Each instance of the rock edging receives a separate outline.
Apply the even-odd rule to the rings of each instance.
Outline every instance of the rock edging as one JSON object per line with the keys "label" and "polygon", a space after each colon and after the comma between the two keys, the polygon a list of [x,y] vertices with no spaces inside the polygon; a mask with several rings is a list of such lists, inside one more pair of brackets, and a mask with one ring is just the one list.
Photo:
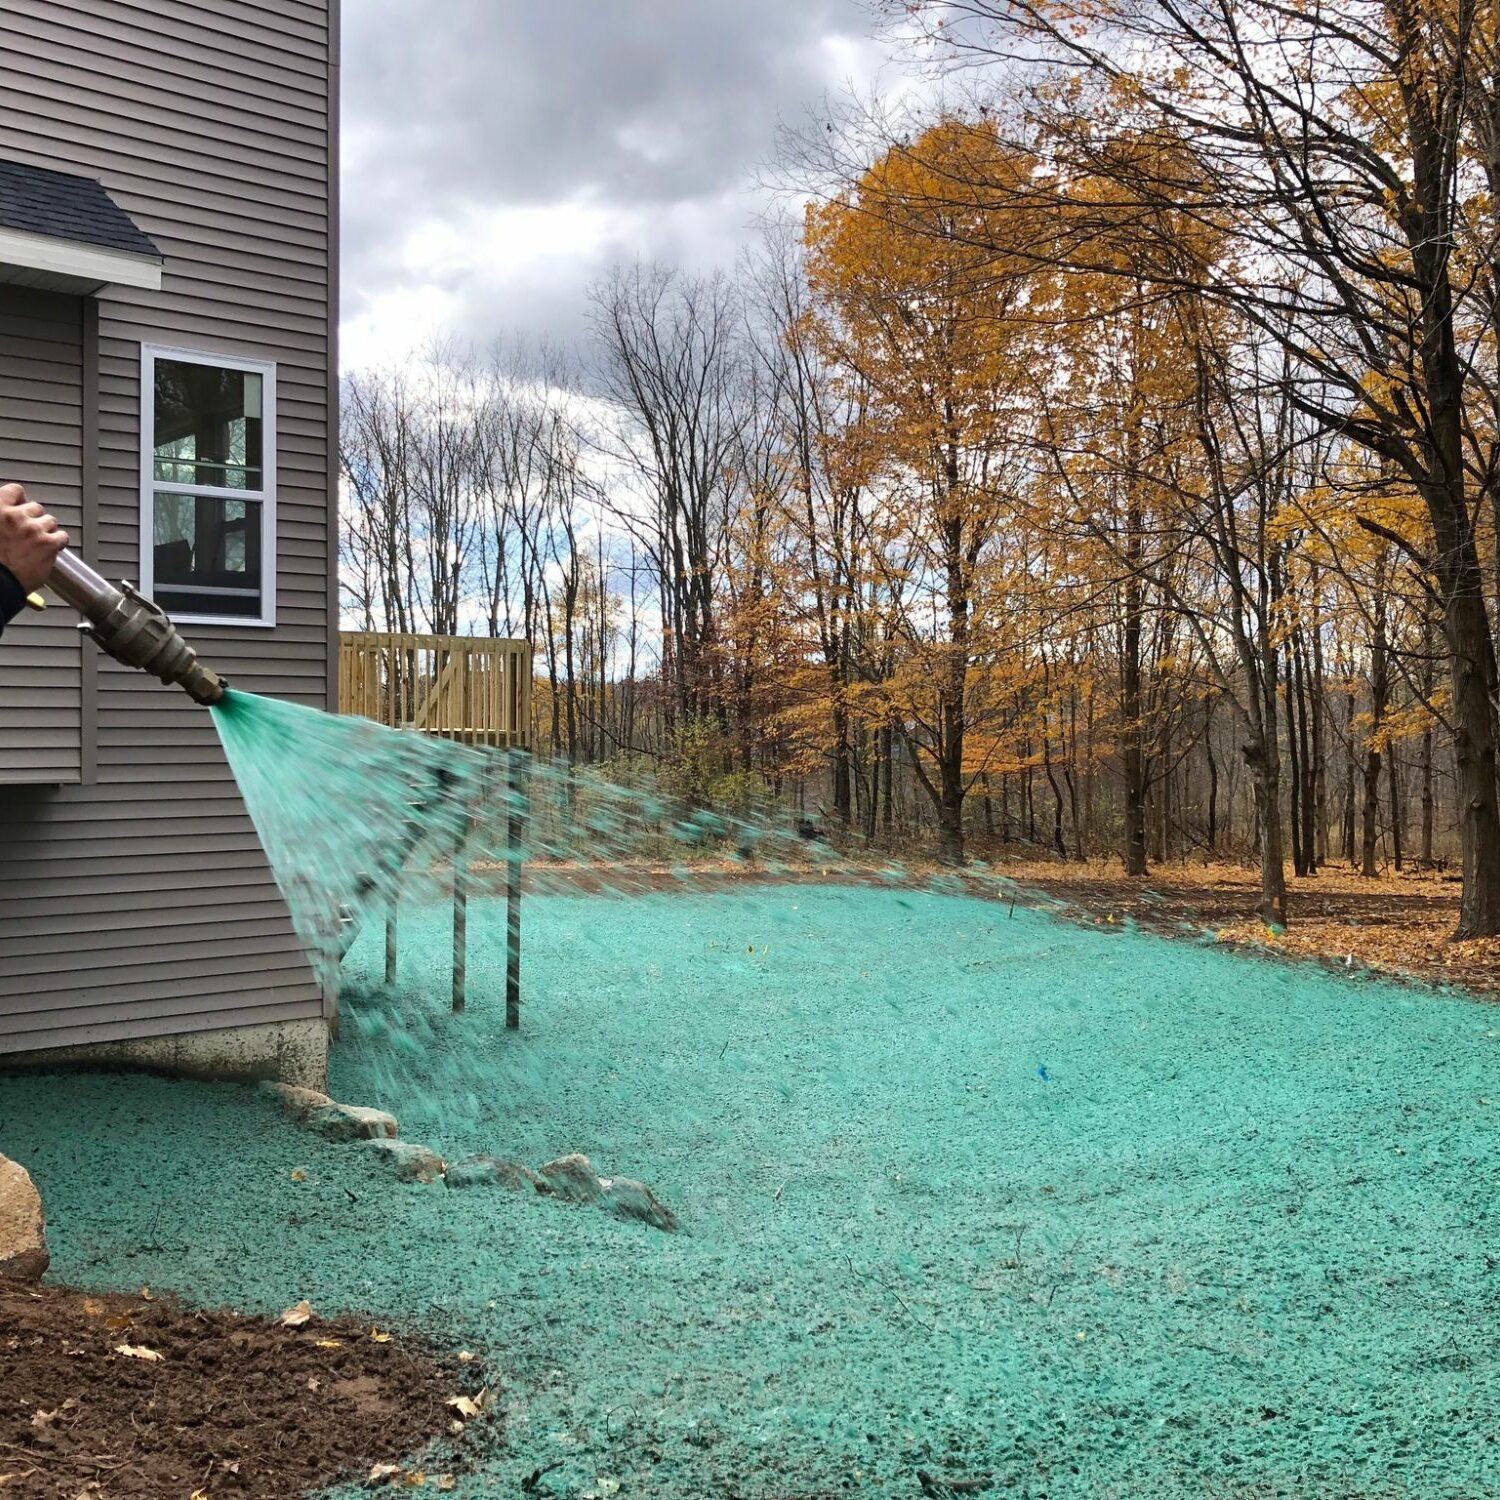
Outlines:
{"label": "rock edging", "polygon": [[288,1115],[301,1127],[337,1143],[355,1143],[390,1166],[399,1180],[424,1184],[443,1179],[450,1188],[498,1187],[552,1198],[565,1203],[596,1206],[620,1218],[639,1221],[669,1233],[679,1228],[676,1216],[644,1183],[624,1177],[602,1178],[585,1155],[574,1153],[551,1160],[535,1171],[519,1162],[478,1154],[450,1164],[428,1147],[400,1140],[398,1120],[385,1111],[340,1103],[316,1091],[271,1081],[260,1085],[261,1090],[277,1098]]}

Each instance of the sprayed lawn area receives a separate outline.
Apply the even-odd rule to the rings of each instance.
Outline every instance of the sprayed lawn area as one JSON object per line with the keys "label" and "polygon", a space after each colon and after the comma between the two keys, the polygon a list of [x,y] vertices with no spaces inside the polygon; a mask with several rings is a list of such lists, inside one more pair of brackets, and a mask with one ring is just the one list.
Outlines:
{"label": "sprayed lawn area", "polygon": [[525,1032],[503,1032],[503,910],[472,904],[469,1012],[447,1016],[446,910],[404,913],[401,984],[382,992],[380,933],[360,938],[331,1092],[398,1113],[404,1135],[455,1158],[476,1150],[538,1163],[571,1150],[652,1185],[683,1220],[678,1236],[504,1191],[397,1185],[360,1152],[301,1135],[254,1091],[130,1078],[19,1078],[0,1081],[0,1148],[31,1166],[52,1213],[55,1278],[97,1287],[172,1286],[196,1301],[275,1311],[301,1298],[475,1350],[509,1373],[502,1409],[458,1495],[532,1494],[762,1497],[923,1493],[918,1475],[993,1476],[995,1492],[1028,1496],[1465,1497],[1500,1494],[1493,1414],[1500,1391],[1500,1215],[1495,1124],[1500,1107],[1500,1012],[1467,1000],[1273,964],[1131,931],[1076,927],[1038,910],[887,890],[802,887],[640,897],[542,896],[527,903]]}

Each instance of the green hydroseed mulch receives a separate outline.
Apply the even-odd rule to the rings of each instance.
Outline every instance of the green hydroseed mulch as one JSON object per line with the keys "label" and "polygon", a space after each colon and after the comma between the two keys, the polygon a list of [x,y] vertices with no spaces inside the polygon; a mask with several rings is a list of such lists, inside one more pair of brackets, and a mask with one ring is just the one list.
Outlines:
{"label": "green hydroseed mulch", "polygon": [[384,995],[381,933],[367,930],[353,953],[332,1093],[397,1112],[404,1135],[455,1158],[476,1150],[538,1163],[569,1150],[652,1185],[682,1218],[680,1235],[498,1190],[398,1185],[357,1146],[330,1146],[297,1131],[255,1091],[130,1077],[23,1077],[0,1080],[0,1147],[31,1167],[49,1207],[56,1278],[96,1287],[171,1286],[192,1300],[276,1311],[299,1299],[476,1350],[502,1378],[502,1420],[478,1435],[455,1493],[475,1497],[534,1495],[702,1496],[921,1495],[918,1470],[1029,1497],[1478,1497],[1500,1495],[1496,1437],[1500,1013],[1475,1002],[1275,964],[976,900],[875,889],[788,887],[622,898],[550,895],[527,901],[524,1032],[503,1031],[503,907],[488,899],[471,905],[470,1010],[447,1015],[447,909],[404,910],[400,985]]}

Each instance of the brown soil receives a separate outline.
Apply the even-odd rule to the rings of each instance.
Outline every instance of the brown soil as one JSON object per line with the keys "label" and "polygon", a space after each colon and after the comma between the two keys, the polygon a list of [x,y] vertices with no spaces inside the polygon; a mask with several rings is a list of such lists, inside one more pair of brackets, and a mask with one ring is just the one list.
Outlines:
{"label": "brown soil", "polygon": [[1065,902],[1076,919],[1105,923],[1129,921],[1174,935],[1209,930],[1225,945],[1249,947],[1286,957],[1368,968],[1405,978],[1462,987],[1487,1000],[1500,997],[1500,938],[1452,942],[1459,915],[1460,885],[1444,873],[1388,873],[1366,880],[1344,869],[1329,868],[1312,877],[1288,880],[1289,925],[1283,933],[1273,933],[1254,915],[1259,899],[1258,873],[1228,864],[1162,868],[1142,880],[1127,879],[1115,864],[1096,861],[1085,864],[1034,862],[996,865],[1007,877]]}
{"label": "brown soil", "polygon": [[[352,1474],[364,1479],[376,1463],[407,1460],[436,1436],[449,1433],[455,1414],[446,1399],[479,1385],[475,1364],[448,1366],[401,1337],[379,1342],[366,1321],[316,1319],[296,1329],[225,1311],[192,1311],[165,1297],[84,1293],[61,1287],[24,1287],[0,1283],[0,1495],[55,1500],[129,1500],[133,1497],[231,1500],[285,1500]],[[160,1360],[120,1352],[121,1346],[158,1353]],[[449,1487],[429,1474],[434,1489]]]}

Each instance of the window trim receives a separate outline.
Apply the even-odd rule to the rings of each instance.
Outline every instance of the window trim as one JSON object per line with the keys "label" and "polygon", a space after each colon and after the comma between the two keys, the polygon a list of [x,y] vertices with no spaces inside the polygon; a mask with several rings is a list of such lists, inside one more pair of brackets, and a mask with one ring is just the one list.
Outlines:
{"label": "window trim", "polygon": [[[198,349],[143,343],[141,347],[140,384],[140,527],[139,550],[141,590],[147,597],[154,597],[154,557],[155,491],[161,487],[183,495],[242,500],[253,499],[261,506],[261,610],[259,616],[186,613],[172,612],[173,619],[192,624],[272,629],[276,622],[276,511],[277,443],[276,366],[274,362]],[[158,358],[259,374],[262,378],[262,484],[259,491],[202,485],[159,484],[154,478],[155,364]]]}

